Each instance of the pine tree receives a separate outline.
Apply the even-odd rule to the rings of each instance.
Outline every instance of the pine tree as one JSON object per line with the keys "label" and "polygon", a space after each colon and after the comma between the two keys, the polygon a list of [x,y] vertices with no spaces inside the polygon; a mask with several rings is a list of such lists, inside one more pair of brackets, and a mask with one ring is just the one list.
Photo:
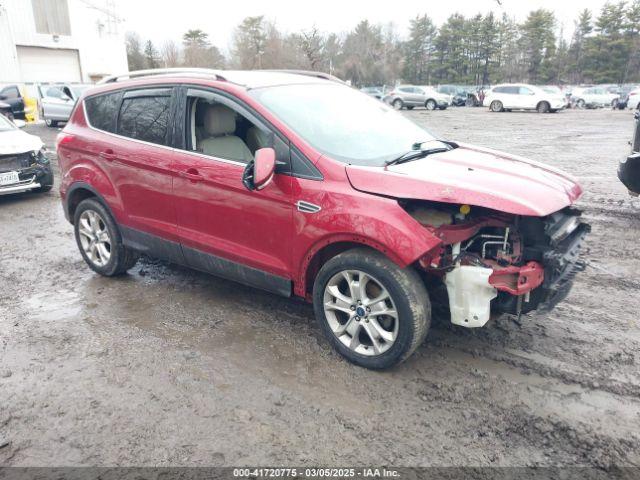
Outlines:
{"label": "pine tree", "polygon": [[158,68],[159,64],[159,54],[150,39],[145,43],[144,54],[146,67],[150,69]]}
{"label": "pine tree", "polygon": [[410,21],[410,27],[409,38],[405,45],[405,61],[403,75],[405,81],[416,84],[427,84],[431,83],[431,74],[430,65],[434,49],[434,42],[436,34],[436,28],[431,19],[426,14],[421,16],[417,16]]}
{"label": "pine tree", "polygon": [[519,43],[523,54],[523,61],[526,72],[528,82],[533,83],[547,82],[553,76],[552,67],[556,48],[554,31],[555,25],[555,18],[553,12],[543,9],[539,9],[529,13],[526,20],[521,27],[521,35]]}
{"label": "pine tree", "polygon": [[585,45],[588,37],[593,30],[592,21],[592,15],[590,9],[583,9],[580,13],[578,18],[575,23],[575,28],[568,54],[568,69],[570,81],[576,83],[583,83],[583,71],[585,67]]}

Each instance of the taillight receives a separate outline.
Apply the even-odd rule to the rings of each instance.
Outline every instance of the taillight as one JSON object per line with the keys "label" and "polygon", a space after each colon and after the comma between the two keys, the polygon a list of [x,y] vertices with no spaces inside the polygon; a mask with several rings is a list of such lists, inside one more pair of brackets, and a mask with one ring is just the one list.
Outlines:
{"label": "taillight", "polygon": [[70,143],[73,140],[74,136],[63,131],[57,135],[55,144],[56,146],[56,152],[63,145]]}

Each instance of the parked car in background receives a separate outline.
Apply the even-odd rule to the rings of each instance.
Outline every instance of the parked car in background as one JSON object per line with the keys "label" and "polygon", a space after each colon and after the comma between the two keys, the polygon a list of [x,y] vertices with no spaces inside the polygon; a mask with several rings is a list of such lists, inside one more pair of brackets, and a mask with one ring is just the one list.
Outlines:
{"label": "parked car in background", "polygon": [[[0,116],[0,195],[31,191],[47,192],[53,187],[53,173],[48,159],[45,154],[44,145],[40,138],[22,131],[11,121],[4,116]],[[15,120],[23,125],[25,121]]]}
{"label": "parked car in background", "polygon": [[504,84],[493,87],[486,95],[484,103],[493,112],[498,112],[516,110],[536,110],[540,113],[555,112],[564,108],[565,104],[564,98],[560,95],[556,93],[549,93],[538,87],[526,84]]}
{"label": "parked car in background", "polygon": [[634,126],[631,144],[631,153],[627,158],[621,161],[618,170],[618,176],[620,180],[627,188],[632,196],[640,196],[640,111],[634,112]]}
{"label": "parked car in background", "polygon": [[360,91],[375,98],[379,100],[382,100],[385,94],[383,93],[383,89],[379,87],[365,87],[360,89]]}
{"label": "parked car in background", "polygon": [[436,89],[438,92],[449,96],[449,101],[450,105],[455,106],[463,106],[467,105],[467,100],[472,89],[460,86],[454,85],[439,85]]}
{"label": "parked car in background", "polygon": [[577,270],[580,247],[589,229],[573,205],[583,190],[570,176],[554,168],[505,153],[438,138],[397,111],[341,83],[306,72],[297,74],[272,71],[178,71],[134,72],[111,78],[83,98],[56,141],[61,176],[60,194],[65,216],[72,223],[79,252],[90,269],[104,276],[120,275],[132,268],[141,252],[288,297],[295,295],[312,302],[318,324],[332,346],[350,361],[373,370],[390,367],[408,358],[425,339],[431,320],[431,294],[446,288],[444,302],[454,324],[466,327],[483,327],[493,314],[518,314],[544,307],[550,308],[567,295]]}
{"label": "parked car in background", "polygon": [[397,110],[404,108],[411,110],[415,107],[424,107],[429,110],[433,110],[437,109],[444,110],[449,106],[449,95],[438,93],[434,88],[427,86],[401,85],[395,88],[384,97],[384,101],[392,106]]}
{"label": "parked car in background", "polygon": [[10,120],[14,120],[14,118],[12,108],[10,104],[3,102],[0,101],[0,115],[4,116]]}
{"label": "parked car in background", "polygon": [[25,120],[25,104],[23,96],[18,85],[16,84],[2,84],[0,87],[0,101],[11,106],[11,116],[16,119]]}
{"label": "parked car in background", "polygon": [[564,102],[564,108],[570,108],[570,100],[569,96],[564,93],[558,86],[550,85],[545,85],[540,87],[541,89],[550,94],[559,97],[563,98]]}
{"label": "parked car in background", "polygon": [[596,87],[577,88],[573,90],[571,99],[573,104],[578,108],[593,108],[609,106],[615,107],[619,97],[619,93],[610,93],[605,87],[601,87]]}
{"label": "parked car in background", "polygon": [[640,87],[630,90],[626,97],[626,107],[630,109],[635,110],[640,109]]}
{"label": "parked car in background", "polygon": [[53,84],[51,85],[39,85],[38,90],[40,97],[40,103],[41,117],[49,127],[57,127],[59,122],[67,122],[76,102],[83,92],[92,86],[88,84]]}

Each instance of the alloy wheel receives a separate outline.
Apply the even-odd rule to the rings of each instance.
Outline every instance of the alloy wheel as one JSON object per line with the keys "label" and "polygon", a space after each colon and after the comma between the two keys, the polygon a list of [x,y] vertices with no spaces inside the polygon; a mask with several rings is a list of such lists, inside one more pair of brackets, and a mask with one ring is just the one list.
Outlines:
{"label": "alloy wheel", "polygon": [[99,267],[103,267],[109,262],[111,255],[112,242],[106,224],[100,215],[95,210],[85,210],[79,217],[78,231],[81,245],[86,255],[90,262]]}
{"label": "alloy wheel", "polygon": [[357,270],[344,270],[332,276],[325,286],[323,303],[325,316],[330,327],[336,338],[351,350],[359,354],[370,356],[380,355],[389,350],[397,339],[399,327],[398,313],[390,294],[381,282],[365,272]]}
{"label": "alloy wheel", "polygon": [[400,99],[396,99],[392,104],[393,108],[397,110],[401,110],[403,105],[403,103]]}

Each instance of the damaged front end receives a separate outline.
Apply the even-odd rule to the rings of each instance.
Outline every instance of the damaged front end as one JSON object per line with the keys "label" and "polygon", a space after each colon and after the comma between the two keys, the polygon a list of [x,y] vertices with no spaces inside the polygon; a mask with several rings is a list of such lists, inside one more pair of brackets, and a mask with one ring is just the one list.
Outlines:
{"label": "damaged front end", "polygon": [[584,267],[580,259],[580,249],[585,237],[590,230],[590,226],[581,220],[581,211],[568,207],[545,217],[538,217],[506,214],[483,208],[417,201],[401,202],[404,209],[440,240],[441,244],[419,260],[419,266],[429,277],[439,279],[446,288],[452,323],[468,327],[482,327],[494,313],[518,315],[535,310],[549,310],[566,297],[570,290],[575,274]]}
{"label": "damaged front end", "polygon": [[10,194],[46,188],[53,186],[53,172],[49,161],[43,149],[21,153],[0,155],[0,174],[4,180],[0,184],[0,195]]}

